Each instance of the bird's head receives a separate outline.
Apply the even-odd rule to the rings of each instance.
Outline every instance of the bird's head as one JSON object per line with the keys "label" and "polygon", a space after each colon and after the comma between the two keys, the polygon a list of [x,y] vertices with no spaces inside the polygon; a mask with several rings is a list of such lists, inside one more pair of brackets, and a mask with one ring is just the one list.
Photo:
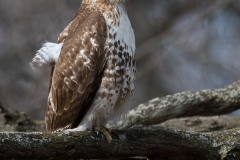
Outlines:
{"label": "bird's head", "polygon": [[109,0],[111,4],[112,3],[124,3],[126,1],[124,0]]}
{"label": "bird's head", "polygon": [[124,0],[83,0],[83,3],[101,3],[108,4],[119,3],[123,3],[126,1]]}

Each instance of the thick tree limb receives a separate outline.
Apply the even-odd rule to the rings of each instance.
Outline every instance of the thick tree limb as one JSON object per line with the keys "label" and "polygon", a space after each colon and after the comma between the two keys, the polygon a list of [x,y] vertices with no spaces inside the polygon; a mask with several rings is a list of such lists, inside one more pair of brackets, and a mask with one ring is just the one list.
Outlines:
{"label": "thick tree limb", "polygon": [[218,131],[236,128],[240,128],[240,117],[238,116],[216,116],[212,117],[192,117],[176,119],[169,120],[155,126],[159,126],[169,128],[173,128],[181,130],[193,131],[202,132]]}
{"label": "thick tree limb", "polygon": [[116,127],[121,129],[128,128],[136,124],[152,125],[163,122],[170,119],[182,117],[197,116],[207,116],[224,114],[229,113],[236,110],[240,108],[240,81],[239,81],[225,88],[213,90],[191,91],[179,93],[161,98],[157,98],[150,101],[148,103],[142,104],[138,106],[129,112],[127,113],[126,117],[123,117],[119,122]]}
{"label": "thick tree limb", "polygon": [[140,128],[131,129],[124,131],[116,131],[119,135],[119,139],[114,137],[112,144],[108,144],[104,136],[101,135],[97,136],[95,132],[87,133],[89,132],[73,132],[69,134],[59,133],[50,134],[44,133],[0,133],[1,140],[0,143],[0,159],[5,159],[9,158],[14,159],[71,159],[88,158],[92,159],[101,158],[114,158],[125,157],[144,156],[152,158],[180,160],[187,159],[207,159],[211,160],[222,159],[231,159],[233,156],[236,160],[240,158],[240,129],[235,129],[221,132],[201,133],[185,131],[181,131],[173,129],[159,128],[144,127]]}
{"label": "thick tree limb", "polygon": [[[201,132],[218,131],[236,128],[240,128],[240,117],[238,116],[216,116],[212,117],[192,117],[176,119],[169,120],[154,126],[159,126],[168,128],[172,128],[182,130],[194,131]],[[29,131],[29,128],[34,128],[35,130],[32,131],[45,132],[46,132],[45,126],[45,122],[43,121],[34,121],[35,126],[31,126],[28,128],[26,127],[22,128],[21,131]],[[8,131],[9,132],[20,131],[16,129],[20,127],[21,126],[17,127],[17,128],[11,125],[7,125],[3,123],[0,122],[0,132]],[[27,128],[27,130],[23,129]]]}
{"label": "thick tree limb", "polygon": [[[128,128],[132,126],[137,124],[152,125],[160,123],[170,119],[183,117],[196,116],[206,116],[224,114],[229,113],[235,110],[240,108],[240,88],[240,81],[225,88],[213,90],[207,90],[187,92],[178,93],[170,96],[171,95],[161,98],[157,98],[148,102],[149,103],[142,104],[127,113],[126,117],[123,117],[115,128],[122,129]],[[42,123],[35,126],[33,122],[26,117],[26,115],[14,111],[8,110],[4,110],[1,106],[3,114],[6,120],[5,124],[15,124],[10,126],[10,127],[14,126],[15,128],[7,130],[20,131],[44,131],[44,127]],[[26,129],[18,129],[20,128],[24,128],[20,126],[23,125]],[[208,125],[210,128],[212,127]]]}
{"label": "thick tree limb", "polygon": [[[122,131],[115,131],[119,134],[119,138],[115,136],[112,144],[108,144],[104,136],[98,135],[94,132],[77,132],[68,134],[62,133],[21,133],[17,132],[11,133],[0,133],[0,159],[73,159],[86,158],[90,159],[101,158],[117,158],[124,157],[143,156],[160,159],[224,159],[240,159],[240,129],[235,129],[218,132],[213,132],[207,133],[203,132],[183,131],[175,129],[143,127],[144,128],[133,128]],[[204,115],[216,115],[231,112],[240,108],[240,93],[239,89],[240,85],[240,81],[223,89],[186,92],[175,94],[171,96],[167,96],[162,98],[157,98],[139,106],[129,112],[126,117],[121,119],[116,127],[123,128],[129,128],[136,124],[145,124],[150,125],[162,122],[170,119],[189,116]],[[33,125],[35,130],[39,124],[43,127],[43,123],[32,123],[24,114],[7,111],[1,108],[6,119],[9,115],[14,117],[5,122],[5,126],[15,126],[10,129],[17,130],[19,125],[27,126],[27,129]],[[224,129],[220,124],[224,125],[224,120],[215,117],[207,118],[210,125],[201,131],[206,131],[213,130]],[[178,120],[178,124],[185,123],[185,127],[189,127],[201,128],[200,124],[204,121],[204,118],[199,119],[195,118]],[[174,120],[173,119],[170,126],[168,121],[160,125],[171,127],[175,126]],[[240,118],[235,117],[237,121]],[[232,127],[237,126],[235,123]],[[188,128],[180,128],[183,129],[190,129]]]}

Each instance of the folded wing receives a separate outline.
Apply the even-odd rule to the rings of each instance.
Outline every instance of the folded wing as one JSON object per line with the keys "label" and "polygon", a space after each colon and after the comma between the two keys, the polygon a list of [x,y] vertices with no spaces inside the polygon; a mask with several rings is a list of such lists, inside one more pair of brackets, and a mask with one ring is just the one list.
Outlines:
{"label": "folded wing", "polygon": [[106,39],[106,23],[102,14],[96,11],[94,12],[90,12],[83,9],[83,10],[78,11],[78,14],[70,24],[68,29],[67,29],[64,38],[60,34],[60,39],[64,39],[64,43],[59,57],[54,67],[51,79],[47,110],[45,119],[46,125],[48,131],[53,131],[71,128],[79,122],[91,105],[93,99],[100,85],[102,72],[103,73],[106,62],[104,47]]}

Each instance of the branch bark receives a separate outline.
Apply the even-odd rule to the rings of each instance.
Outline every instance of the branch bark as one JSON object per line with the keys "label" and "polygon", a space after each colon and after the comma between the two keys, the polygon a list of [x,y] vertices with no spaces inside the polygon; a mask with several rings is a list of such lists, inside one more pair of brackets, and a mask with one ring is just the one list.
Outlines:
{"label": "branch bark", "polygon": [[[49,133],[39,132],[32,133],[10,132],[0,133],[0,159],[74,159],[85,158],[90,159],[113,158],[141,156],[145,156],[150,158],[165,159],[221,159],[225,160],[232,159],[240,159],[240,129],[235,129],[217,132],[204,132],[182,131],[175,129],[167,129],[166,127],[176,127],[173,119],[169,126],[169,121],[161,124],[164,128],[156,127],[129,128],[134,125],[139,124],[151,125],[163,122],[170,119],[182,117],[201,115],[215,115],[228,113],[240,108],[240,93],[239,89],[240,85],[240,81],[225,88],[213,90],[194,91],[190,92],[184,92],[161,98],[157,98],[139,106],[129,112],[125,118],[120,119],[117,128],[126,130],[119,130],[115,131],[119,136],[113,135],[113,140],[112,144],[108,144],[104,136],[98,135],[94,132]],[[43,128],[43,123],[32,123],[24,114],[8,111],[0,110],[8,120],[4,126],[14,125],[13,130],[18,130],[20,125],[24,125],[26,129],[32,128],[36,129],[40,124]],[[179,125],[183,126],[183,122],[187,128],[180,128],[184,130],[191,128],[199,128],[205,118],[195,118],[177,120]],[[210,117],[208,123],[209,125],[203,131],[225,129],[228,127],[219,127],[219,124],[224,124],[224,120],[231,117],[223,118],[221,121],[219,117]],[[238,123],[239,117],[235,117]],[[233,123],[233,127],[239,127]],[[234,121],[233,116],[230,120]]]}
{"label": "branch bark", "polygon": [[184,131],[173,129],[150,127],[144,127],[142,128],[135,128],[124,131],[115,131],[119,134],[119,138],[114,137],[112,144],[108,144],[104,136],[98,135],[94,132],[72,132],[68,134],[62,133],[63,132],[50,134],[44,133],[0,133],[1,140],[0,143],[0,159],[7,159],[10,155],[12,159],[77,159],[82,158],[95,159],[127,157],[142,156],[161,159],[206,159],[213,160],[220,159],[224,160],[231,159],[231,157],[240,158],[240,129],[235,129],[221,132],[203,133]]}
{"label": "branch bark", "polygon": [[238,116],[215,116],[211,117],[191,117],[176,119],[169,120],[160,124],[159,124],[155,126],[159,126],[169,128],[173,128],[181,130],[194,131],[199,132],[203,132],[218,131],[231,129],[236,128],[240,128],[240,117]]}
{"label": "branch bark", "polygon": [[128,128],[136,124],[152,125],[160,123],[170,119],[183,117],[200,116],[209,116],[225,114],[230,113],[240,108],[240,81],[239,81],[225,88],[213,90],[191,91],[179,93],[161,98],[156,98],[151,100],[147,103],[139,105],[132,110],[128,112],[126,116],[121,118],[115,128],[122,129]]}

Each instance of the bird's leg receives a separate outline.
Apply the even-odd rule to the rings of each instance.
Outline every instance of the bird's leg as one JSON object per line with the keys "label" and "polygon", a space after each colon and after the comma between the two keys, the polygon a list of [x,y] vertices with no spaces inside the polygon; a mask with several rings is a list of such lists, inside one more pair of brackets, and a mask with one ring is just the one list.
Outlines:
{"label": "bird's leg", "polygon": [[95,129],[98,131],[102,132],[102,133],[106,138],[109,144],[110,142],[111,144],[112,139],[111,132],[112,130],[108,128],[106,128],[102,126],[98,128]]}

